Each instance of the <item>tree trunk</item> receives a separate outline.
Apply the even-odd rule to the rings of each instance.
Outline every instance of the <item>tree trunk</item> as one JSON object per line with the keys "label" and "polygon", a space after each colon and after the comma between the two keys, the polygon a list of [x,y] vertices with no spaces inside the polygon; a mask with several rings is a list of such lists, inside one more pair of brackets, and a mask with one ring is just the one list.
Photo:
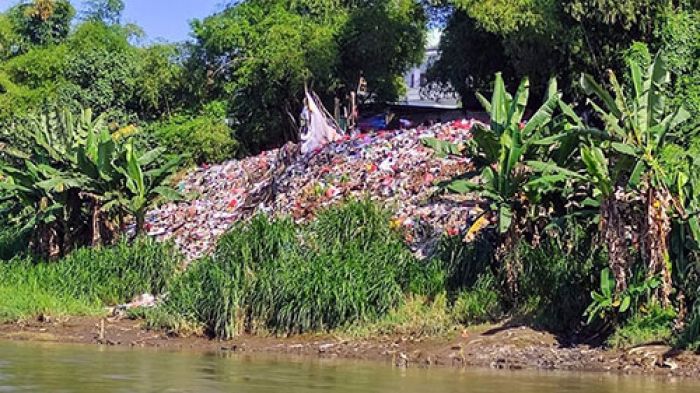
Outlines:
{"label": "tree trunk", "polygon": [[609,266],[616,280],[616,291],[618,294],[627,290],[628,272],[630,256],[629,255],[625,229],[626,224],[620,210],[621,204],[626,203],[618,199],[614,194],[604,199],[601,203],[601,221],[600,223],[602,236],[608,249],[608,258]]}
{"label": "tree trunk", "polygon": [[657,295],[663,306],[668,307],[671,305],[670,298],[673,288],[671,272],[671,264],[668,247],[668,240],[671,230],[671,219],[668,213],[670,211],[672,198],[668,190],[663,188],[650,187],[648,189],[646,199],[644,229],[642,233],[644,241],[643,255],[647,263],[649,277],[660,276],[662,285],[657,289]]}

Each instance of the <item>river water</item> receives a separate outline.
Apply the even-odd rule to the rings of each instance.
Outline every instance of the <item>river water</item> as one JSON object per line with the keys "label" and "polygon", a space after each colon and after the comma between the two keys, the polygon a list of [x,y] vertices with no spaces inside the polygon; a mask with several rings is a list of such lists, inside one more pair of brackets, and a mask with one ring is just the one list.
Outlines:
{"label": "river water", "polygon": [[598,374],[587,374],[474,370],[462,371],[447,369],[397,369],[383,364],[326,360],[297,360],[287,358],[209,355],[199,353],[101,348],[93,346],[77,346],[0,342],[0,392],[100,393],[105,392],[193,392],[200,393],[223,392],[248,393],[278,392],[282,393],[313,392],[344,393],[356,392],[401,393],[566,393],[570,392],[595,393],[700,393],[700,381],[671,380]]}

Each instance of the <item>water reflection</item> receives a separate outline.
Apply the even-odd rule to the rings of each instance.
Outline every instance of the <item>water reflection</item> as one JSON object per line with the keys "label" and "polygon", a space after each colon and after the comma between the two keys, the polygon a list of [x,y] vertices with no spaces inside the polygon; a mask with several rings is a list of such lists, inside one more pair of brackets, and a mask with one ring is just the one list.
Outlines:
{"label": "water reflection", "polygon": [[74,346],[25,344],[0,342],[0,392],[77,392],[81,393],[122,392],[195,392],[199,393],[226,392],[246,393],[287,392],[291,393],[312,392],[347,393],[351,392],[404,393],[490,393],[497,392],[520,393],[695,393],[700,392],[700,383],[686,380],[668,380],[595,374],[520,373],[464,370],[401,370],[382,365],[342,361],[320,360],[315,361],[244,356],[227,356],[182,352],[166,352]]}

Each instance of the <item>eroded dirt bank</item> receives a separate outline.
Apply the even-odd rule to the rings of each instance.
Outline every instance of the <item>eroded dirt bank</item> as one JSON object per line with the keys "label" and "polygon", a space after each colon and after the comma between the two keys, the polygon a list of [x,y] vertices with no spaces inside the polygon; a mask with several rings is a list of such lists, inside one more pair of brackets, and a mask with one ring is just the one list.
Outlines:
{"label": "eroded dirt bank", "polygon": [[211,352],[225,351],[235,353],[269,353],[382,361],[397,367],[486,367],[500,369],[528,369],[612,372],[700,378],[700,355],[687,352],[673,351],[670,347],[657,345],[639,347],[623,351],[619,350],[611,351],[586,346],[564,347],[553,335],[523,327],[511,327],[499,326],[456,332],[449,338],[427,339],[399,336],[364,339],[347,338],[330,335],[307,335],[288,338],[245,336],[229,341],[220,341],[197,337],[172,337],[164,333],[144,330],[139,321],[92,318],[67,318],[54,321],[35,321],[18,324],[0,325],[0,339],[11,340],[160,348],[167,350],[191,350]]}

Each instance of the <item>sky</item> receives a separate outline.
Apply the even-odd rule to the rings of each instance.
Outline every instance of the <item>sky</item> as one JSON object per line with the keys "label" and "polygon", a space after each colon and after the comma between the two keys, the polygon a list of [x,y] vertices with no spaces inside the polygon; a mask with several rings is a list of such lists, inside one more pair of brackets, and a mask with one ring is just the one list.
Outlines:
{"label": "sky", "polygon": [[[226,1],[222,0],[125,0],[126,5],[123,20],[127,23],[135,23],[144,29],[148,41],[164,40],[169,41],[181,41],[189,38],[189,21],[193,19],[201,19],[221,9]],[[0,0],[0,12],[20,2],[18,0]],[[71,0],[72,4],[80,11],[83,0]]]}

